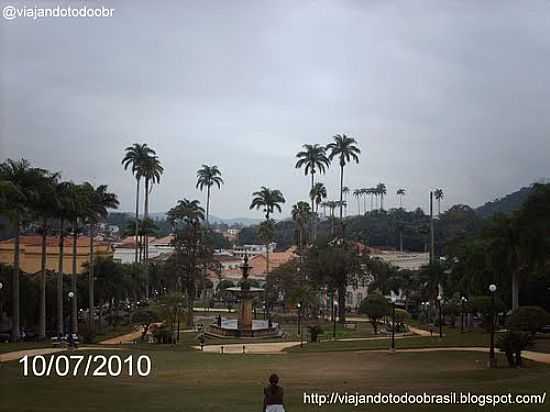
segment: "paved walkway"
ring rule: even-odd
[[[242,344],[211,345],[205,345],[202,351],[212,353],[221,353],[221,349],[223,346],[223,354],[243,354],[243,347],[246,354],[285,354],[284,349],[299,345],[300,341],[290,341],[288,342],[258,343]],[[192,348],[200,350],[200,346],[195,346]]]
[[[5,362],[17,360],[25,356],[47,355],[62,352],[77,350],[78,351],[95,350],[122,350],[121,348],[117,348],[96,346],[81,346],[76,349],[62,348],[45,348],[31,349],[19,351],[9,352],[0,354],[0,363]]]

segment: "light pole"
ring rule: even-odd
[[[73,330],[73,313],[72,309],[70,310],[69,333],[72,340]],[[69,301],[72,305],[72,300],[74,297],[74,293],[75,292],[71,291],[67,294]],[[71,306],[70,306],[71,308],[73,307]]]
[[[2,319],[3,309],[3,302],[1,298],[0,299],[0,320]],[[0,294],[1,294],[3,286],[3,284],[4,283],[0,282]]]
[[[467,302],[467,298],[463,296],[461,298],[461,333],[464,333],[464,321],[465,303]]]
[[[336,335],[336,319],[338,304],[339,303],[335,302],[333,304],[333,339],[335,339]]]
[[[392,293],[391,299],[392,305],[392,331],[391,348],[391,352],[395,352],[395,312],[396,296]]]
[[[300,338],[300,347],[303,347],[303,339],[301,329],[301,310],[302,306],[300,302],[297,303],[298,314],[297,333]]]
[[[490,340],[489,363],[489,367],[493,368],[496,367],[495,346],[495,293],[497,289],[496,284],[490,284],[489,287],[489,291],[491,294],[491,333]]]
[[[439,311],[439,336],[441,340],[443,336],[442,325],[442,309],[443,297],[440,295],[437,296]]]

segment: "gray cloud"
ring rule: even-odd
[[[119,166],[124,147],[136,141],[145,141],[157,150],[166,169],[161,184],[153,190],[152,211],[166,210],[182,197],[204,199],[194,188],[195,172],[202,163],[218,164],[227,184],[214,194],[212,213],[225,217],[260,214],[248,212],[250,194],[262,184],[282,189],[290,205],[306,196],[309,182],[294,166],[294,155],[303,143],[327,143],[333,134],[344,132],[357,138],[363,152],[360,164],[346,168],[346,184],[353,188],[386,182],[392,195],[399,186],[407,189],[406,207],[427,206],[426,192],[437,185],[446,191],[445,205],[461,202],[477,205],[549,174],[550,119],[547,114],[550,88],[547,72],[550,65],[550,5],[547,1],[511,2],[435,1],[386,2],[340,1],[247,1],[169,2],[107,1],[91,3],[117,8],[112,19],[19,19],[0,22],[0,157],[25,157],[39,165],[63,172],[64,178],[106,183],[120,195],[123,210],[132,210],[134,182]],[[335,166],[323,177],[333,198],[337,198],[338,170]],[[395,197],[389,195],[388,206],[398,205]],[[58,4],[54,2],[38,2],[39,7]]]

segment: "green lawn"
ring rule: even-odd
[[[150,377],[123,377],[115,378],[97,377],[43,378],[22,376],[21,366],[14,362],[0,366],[0,412],[34,411],[38,412],[101,411],[109,412],[190,411],[226,411],[239,412],[261,410],[262,388],[269,374],[275,372],[279,374],[286,393],[288,411],[315,411],[317,407],[302,404],[303,392],[330,392],[335,391],[372,393],[378,391],[400,393],[406,391],[419,393],[423,392],[470,391],[478,393],[535,392],[550,391],[550,367],[529,362],[522,370],[503,368],[492,370],[485,367],[486,358],[484,354],[455,352],[447,353],[398,353],[394,354],[361,352],[311,353],[292,353],[285,355],[222,355],[183,351],[172,351],[173,347],[160,346],[146,352],[140,348],[116,354],[148,354],[152,357],[153,371]],[[476,409],[444,406],[421,409],[432,411],[458,411]],[[542,407],[514,408],[504,407],[495,410],[506,411],[549,410]],[[353,406],[330,406],[325,409],[332,411],[351,411]],[[384,411],[420,410],[414,407],[389,408],[384,406]],[[501,357],[500,365],[506,364]]]

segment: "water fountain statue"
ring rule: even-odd
[[[278,337],[281,333],[278,324],[267,320],[259,320],[253,319],[253,301],[255,297],[260,295],[264,292],[263,288],[251,287],[251,281],[248,279],[250,267],[248,264],[248,256],[245,254],[243,263],[240,268],[242,272],[242,278],[238,286],[225,289],[232,293],[240,300],[239,319],[223,319],[219,318],[218,322],[208,326],[206,334],[219,337]]]

